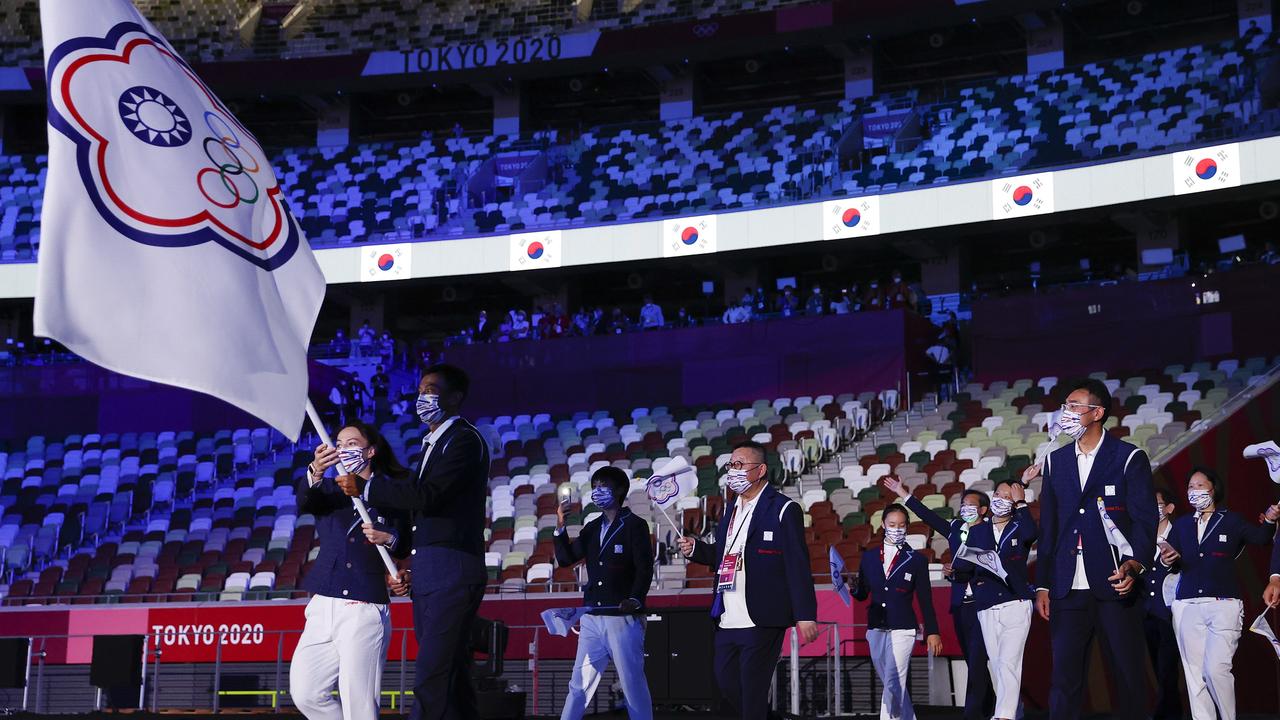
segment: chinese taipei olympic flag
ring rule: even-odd
[[[325,290],[323,277],[261,146],[128,0],[40,0],[48,92],[49,166],[44,199],[35,314],[35,333],[58,340],[79,355],[112,371],[214,395],[260,418],[295,440],[301,429],[308,385],[306,349]]]

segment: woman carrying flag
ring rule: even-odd
[[[374,720],[378,717],[382,674],[391,634],[388,589],[384,578],[385,568],[376,546],[385,545],[395,557],[407,557],[411,545],[408,516],[397,511],[367,508],[377,524],[362,523],[352,502],[325,473],[340,462],[347,472],[374,483],[408,474],[375,427],[358,421],[349,423],[337,434],[337,449],[323,444],[315,449],[314,458],[296,487],[299,512],[315,515],[321,549],[302,586],[314,594],[305,610],[306,623],[290,665],[290,696],[308,720]],[[400,596],[408,592],[407,581],[392,585]],[[338,697],[331,695],[336,685]]]
[[[1193,720],[1236,720],[1236,704],[1232,663],[1242,629],[1243,609],[1241,589],[1235,573],[1235,561],[1247,544],[1265,545],[1271,543],[1280,511],[1275,506],[1267,507],[1262,526],[1249,524],[1240,514],[1217,508],[1223,497],[1223,484],[1210,469],[1197,467],[1192,470],[1188,482],[1187,496],[1194,513],[1176,519],[1166,541],[1161,543],[1161,562],[1179,575],[1176,598],[1172,604],[1173,623],[1182,661]]]
[[[1038,536],[1037,526],[1025,499],[1025,488],[1020,482],[1002,481],[996,484],[991,502],[992,519],[990,523],[977,526],[969,536],[968,546],[981,552],[995,552],[993,566],[958,558],[952,564],[959,578],[969,577],[989,662],[989,667],[996,697],[993,717],[997,720],[1011,720],[1018,715],[1023,656],[1031,622],[1032,606],[1035,592],[1028,579],[1028,555]],[[1027,474],[1038,474],[1038,468],[1032,465]]]

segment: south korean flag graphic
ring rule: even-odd
[[[1052,213],[1054,209],[1054,192],[1053,173],[1041,173],[1031,175],[991,180],[993,218],[997,220]]]
[[[674,219],[662,222],[661,237],[663,256],[667,258],[695,254],[715,253],[717,249],[716,224],[716,215],[707,215]]]
[[[875,235],[881,233],[880,216],[880,198],[876,196],[863,197],[829,201],[822,203],[822,239],[828,240]]]
[[[372,282],[407,279],[411,277],[412,244],[408,243],[375,246],[363,250],[361,255],[359,281],[364,282]]]
[[[516,234],[510,235],[510,269],[514,271],[561,267],[562,260],[561,249],[561,231],[553,230],[543,232]]]
[[[1239,145],[1234,143],[1172,154],[1172,169],[1175,195],[1187,194],[1237,186],[1241,184],[1239,160]]]

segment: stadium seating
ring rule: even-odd
[[[1057,377],[970,384],[945,403],[922,402],[901,411],[892,391],[757,400],[749,406],[641,407],[622,414],[583,411],[563,418],[542,414],[478,418],[475,423],[492,448],[487,563],[491,592],[532,593],[574,589],[579,579],[573,569],[555,567],[552,542],[559,486],[568,483],[579,498],[588,498],[590,473],[605,464],[621,468],[633,478],[628,504],[652,528],[656,540],[669,545],[675,521],[687,532],[704,533],[720,518],[724,505],[721,476],[733,444],[749,437],[767,445],[769,469],[784,491],[804,507],[813,573],[827,575],[827,547],[835,547],[851,566],[873,543],[887,498],[875,480],[893,472],[926,504],[947,517],[956,512],[964,489],[991,490],[1000,479],[1017,477],[1046,446],[1045,430],[1062,399]],[[36,436],[0,454],[0,595],[6,603],[234,600],[294,596],[318,549],[313,516],[298,513],[293,488],[310,458],[308,437],[294,447],[267,429],[237,429],[203,436],[182,432],[71,435],[57,440]],[[1156,454],[1273,366],[1265,357],[1151,369],[1122,379],[1096,373],[1112,390],[1115,402],[1107,430]],[[697,493],[680,500],[667,519],[649,503],[643,488],[654,467],[678,455],[697,468]],[[660,588],[709,587],[709,569],[665,555],[655,581]],[[381,428],[399,457],[412,459],[424,429],[414,419]],[[939,563],[947,558],[947,544],[920,521],[911,523],[908,541]],[[599,510],[575,499],[567,521],[574,533]]]
[[[749,0],[743,3],[726,0],[666,0],[641,4],[626,13],[621,2],[590,4],[590,15],[580,19],[576,5],[552,0],[432,0],[425,2],[366,0],[354,3],[318,2],[301,32],[285,40],[276,25],[264,23],[265,49],[291,57],[343,54],[355,52],[431,46],[488,39],[519,38],[529,39],[572,31],[603,30],[657,23],[713,18],[808,3],[813,0]],[[243,44],[236,24],[255,3],[248,0],[135,0],[135,4],[188,60],[205,62],[253,57],[257,48]],[[39,63],[42,57],[37,0],[4,0],[0,14],[0,65]]]
[[[548,130],[526,136],[426,137],[416,142],[359,144],[343,148],[287,148],[272,160],[314,247],[527,230],[757,207],[790,201],[877,193],[1170,149],[1263,132],[1278,122],[1272,113],[1265,122],[1249,114],[1246,90],[1222,79],[1236,76],[1244,57],[1273,38],[1256,36],[1032,75],[1022,75],[974,84],[935,104],[923,105],[911,93],[801,107],[788,106],[644,125],[597,127],[570,139]],[[39,245],[39,214],[46,157],[0,156],[0,261],[32,261]],[[932,129],[920,142],[877,152],[855,170],[838,161],[836,149],[851,120],[913,106]],[[535,192],[518,192],[502,200],[467,191],[467,181],[493,156],[545,148],[552,181]]]

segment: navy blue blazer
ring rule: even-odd
[[[319,553],[303,580],[302,587],[310,592],[328,597],[384,604],[389,602],[387,583],[384,578],[386,569],[374,545],[368,542],[360,527],[362,521],[350,498],[344,494],[331,477],[326,477],[313,488],[304,474],[295,487],[299,512],[314,514],[320,543]],[[380,509],[370,504],[367,508],[376,525],[395,536],[391,552],[394,557],[402,558],[408,555],[409,522],[406,513],[390,509]],[[390,481],[386,476],[374,475],[369,482],[371,487]]]
[[[1180,574],[1176,599],[1207,597],[1243,599],[1235,568],[1235,560],[1242,552],[1246,544],[1265,545],[1271,543],[1275,530],[1275,524],[1252,525],[1239,514],[1225,509],[1212,513],[1201,539],[1197,541],[1196,514],[1187,515],[1176,519],[1167,541],[1181,556],[1174,564],[1172,571]]]
[[[653,551],[647,522],[623,507],[601,541],[601,535],[606,517],[602,514],[585,525],[576,539],[570,540],[567,532],[557,532],[554,537],[556,559],[561,567],[570,567],[581,561],[586,560],[587,582],[584,591],[585,606],[602,608],[592,614],[611,615],[623,613],[617,608],[624,600],[635,599],[643,606],[649,590],[653,572]]]
[[[870,550],[862,553],[857,581],[852,590],[853,597],[860,601],[870,597],[871,603],[868,612],[868,629],[916,629],[918,624],[912,601],[913,594],[919,604],[926,635],[939,633],[933,606],[928,562],[925,556],[904,543],[895,557],[887,578],[883,567],[882,550]]]
[[[1081,489],[1074,442],[1056,450],[1046,457],[1040,503],[1041,538],[1037,573],[1038,587],[1049,590],[1051,598],[1063,598],[1071,590],[1076,564],[1077,539],[1082,543],[1086,575],[1092,592],[1098,599],[1113,600],[1120,598],[1107,578],[1114,574],[1117,562],[1133,559],[1149,569],[1153,563],[1158,517],[1149,460],[1145,452],[1126,442],[1104,433],[1086,485]],[[1134,554],[1117,559],[1108,541],[1097,506],[1099,496],[1103,499],[1107,512],[1132,547]]]
[[[817,621],[817,603],[803,523],[803,510],[797,503],[767,484],[758,496],[745,543],[742,562],[747,574],[746,603],[751,619],[757,627],[788,627],[800,621]],[[715,530],[715,542],[710,544],[697,539],[690,559],[718,570],[726,544],[727,527],[737,505],[737,497],[727,507]],[[713,604],[713,616],[718,616],[722,603],[717,591]]]
[[[966,560],[955,560],[952,567],[956,575],[970,580],[977,609],[984,610],[1006,602],[1034,599],[1035,591],[1029,580],[1028,559],[1031,547],[1037,540],[1038,530],[1030,509],[1024,506],[1016,510],[1007,524],[997,547],[993,522],[981,523],[969,534],[968,546],[983,550],[997,550],[1007,577],[1004,581],[993,573]]]
[[[490,455],[487,444],[472,424],[459,417],[453,421],[438,439],[425,464],[420,471],[405,478],[370,484],[368,496],[371,504],[383,508],[398,508],[409,512],[411,518],[413,583],[415,592],[428,592],[442,585],[484,585],[488,580],[483,558]]]
[[[1170,573],[1170,569],[1159,562],[1155,562],[1151,569],[1144,573],[1143,577],[1147,594],[1145,598],[1145,606],[1147,614],[1172,622],[1171,608],[1163,601],[1163,584],[1166,578]],[[1172,534],[1172,527],[1169,532]]]
[[[959,519],[947,521],[926,506],[918,499],[913,496],[904,501],[906,507],[937,532],[946,537],[953,559],[957,549],[973,530],[989,521],[985,517],[978,523],[972,526]],[[966,589],[969,585],[968,581],[958,578],[953,571],[951,579],[950,608],[956,608],[964,603]]]

